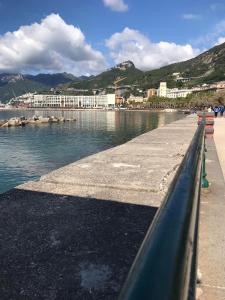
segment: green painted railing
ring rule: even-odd
[[[198,234],[200,195],[201,186],[206,187],[205,156],[205,128],[204,122],[199,125],[194,137],[164,200],[153,221],[140,248],[119,296],[119,300],[178,300],[195,299],[196,277]]]

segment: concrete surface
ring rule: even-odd
[[[222,122],[216,120],[215,136],[216,146],[215,145],[214,140],[206,140],[208,149],[207,154],[206,167],[207,177],[210,183],[209,189],[202,189],[201,201],[200,220],[199,245],[199,267],[202,274],[202,284],[199,285],[203,292],[199,299],[202,300],[225,300],[225,184],[219,158],[218,160],[217,150],[221,149],[220,142],[224,143],[224,138],[218,141],[217,128],[217,124]],[[221,154],[218,150],[218,153],[221,158]]]
[[[87,300],[91,299],[106,300],[113,300],[117,297],[139,248],[169,185],[193,137],[196,127],[196,116],[188,117],[142,135],[125,144],[91,156],[43,176],[39,181],[27,183],[0,196],[0,300],[34,300],[38,299],[55,300]]]
[[[129,203],[155,206],[159,207],[170,183],[193,137],[196,127],[196,116],[189,116],[183,119],[159,128],[144,134],[120,146],[95,154],[52,172],[44,176],[37,182],[29,182],[16,188],[36,191],[85,197],[112,200]]]
[[[214,139],[218,155],[224,178],[225,180],[225,118],[221,118],[219,117],[214,119],[215,121],[215,127],[214,125],[215,130],[214,135]]]

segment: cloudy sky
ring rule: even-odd
[[[75,75],[85,75],[96,74],[115,64],[125,60],[132,60],[137,67],[143,70],[151,70],[172,63],[189,59],[208,49],[225,41],[225,2],[209,0],[172,0],[168,1],[144,0],[0,0],[0,72],[46,73],[53,72],[69,72]]]

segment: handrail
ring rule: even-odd
[[[120,300],[178,300],[195,299],[196,272],[197,256],[197,245],[199,212],[200,196],[202,160],[204,148],[204,122],[198,126],[192,141],[171,185],[167,194],[150,227],[135,259],[118,299]]]

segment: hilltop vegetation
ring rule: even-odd
[[[145,86],[149,84],[154,87],[158,86],[160,81],[167,81],[170,87],[175,87],[176,83],[174,80],[173,73],[180,73],[182,77],[191,78],[191,80],[185,85],[190,86],[205,83],[212,83],[212,82],[225,80],[225,42],[222,45],[216,46],[194,58],[187,61],[169,65],[156,70],[150,71],[145,73],[143,77]]]
[[[102,88],[106,88],[110,86],[113,86],[113,82],[119,77],[127,77],[125,78],[127,79],[123,80],[122,85],[133,84],[138,84],[139,82],[140,76],[142,76],[143,72],[135,67],[133,63],[129,61],[118,65],[98,75],[79,82],[73,82],[66,86],[71,87],[78,89],[89,89],[87,90]]]
[[[173,73],[180,73],[180,77],[187,77],[191,79],[189,82],[183,85],[189,87],[199,84],[206,83],[211,83],[217,81],[225,80],[225,42],[222,45],[216,46],[194,58],[183,62],[173,64],[151,71],[143,72],[137,69],[132,62],[126,69],[121,69],[120,64],[115,67],[89,79],[87,79],[81,82],[74,82],[68,85],[71,87],[87,89],[105,88],[110,85],[112,85],[114,80],[118,77],[128,77],[123,81],[122,85],[136,85],[143,89],[147,89],[152,87],[157,88],[159,85],[160,81],[167,81],[168,85],[170,88],[183,86],[182,84],[176,82]]]

